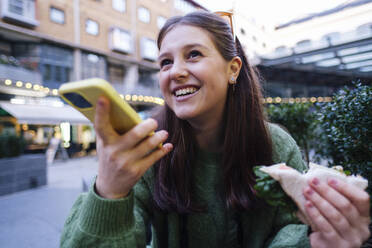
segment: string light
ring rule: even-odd
[[[332,97],[311,97],[305,98],[307,97],[295,98],[285,98],[275,97],[274,99],[271,97],[266,97],[268,98],[264,98],[263,101],[265,103],[290,103],[292,104],[296,102],[297,103],[304,103],[309,102],[313,103],[318,102],[330,102],[332,101]]]
[[[28,124],[22,124],[22,130],[27,131],[28,129]]]
[[[293,98],[271,97],[263,98],[262,101],[264,103],[274,103],[278,104],[285,103],[304,103],[309,102],[313,103],[318,102],[331,102],[333,97],[324,97],[320,96],[318,97],[312,96],[314,97],[299,97]],[[120,94],[121,98],[129,102],[141,102],[152,103],[160,105],[164,105],[164,99],[159,97],[139,95],[135,95],[125,94],[127,95]],[[25,85],[25,88],[36,91],[42,91],[49,95],[58,95],[58,89],[50,89],[39,84],[33,84],[28,81]],[[4,79],[4,85],[11,86],[13,82],[9,79]],[[24,85],[23,81],[17,81],[14,86],[21,87]]]

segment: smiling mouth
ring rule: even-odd
[[[186,87],[188,88],[183,88],[175,91],[174,94],[177,98],[178,97],[189,95],[194,93],[199,90],[199,88],[193,87]]]

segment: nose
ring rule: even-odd
[[[173,63],[172,67],[170,71],[170,78],[171,80],[180,81],[187,78],[188,74],[189,74],[187,68],[186,64],[184,61],[180,60],[175,61]]]

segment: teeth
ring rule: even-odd
[[[179,96],[193,93],[197,91],[197,89],[193,87],[187,87],[189,88],[184,88],[176,91],[175,94],[177,96]]]

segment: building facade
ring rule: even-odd
[[[352,0],[330,9],[288,22],[278,26],[268,34],[270,42],[267,42],[267,50],[262,53],[258,53],[260,60],[260,66],[267,80],[266,88],[268,93],[273,96],[290,97],[329,96],[342,87],[354,81],[360,80],[366,84],[372,84],[372,0]]]
[[[29,73],[23,77],[18,73],[0,74],[0,78],[28,82],[53,89],[57,89],[61,83],[95,77],[105,78],[121,93],[152,94],[159,95],[156,77],[158,67],[156,63],[157,54],[156,37],[159,30],[166,20],[171,16],[184,13],[202,7],[192,1],[175,0],[32,0],[2,0],[0,6],[0,53],[5,60],[13,59],[19,66],[20,71],[24,69]]]
[[[61,144],[72,154],[83,149],[88,150],[95,147],[95,139],[94,130],[87,120],[81,114],[58,99],[58,89],[62,83],[96,77],[106,79],[138,111],[142,111],[161,103],[160,92],[157,80],[158,66],[156,62],[158,51],[156,43],[157,34],[168,18],[174,15],[181,15],[203,7],[191,0],[1,0],[0,5],[0,133],[15,132],[22,135],[29,144],[29,149],[44,151],[53,137],[61,140]]]

